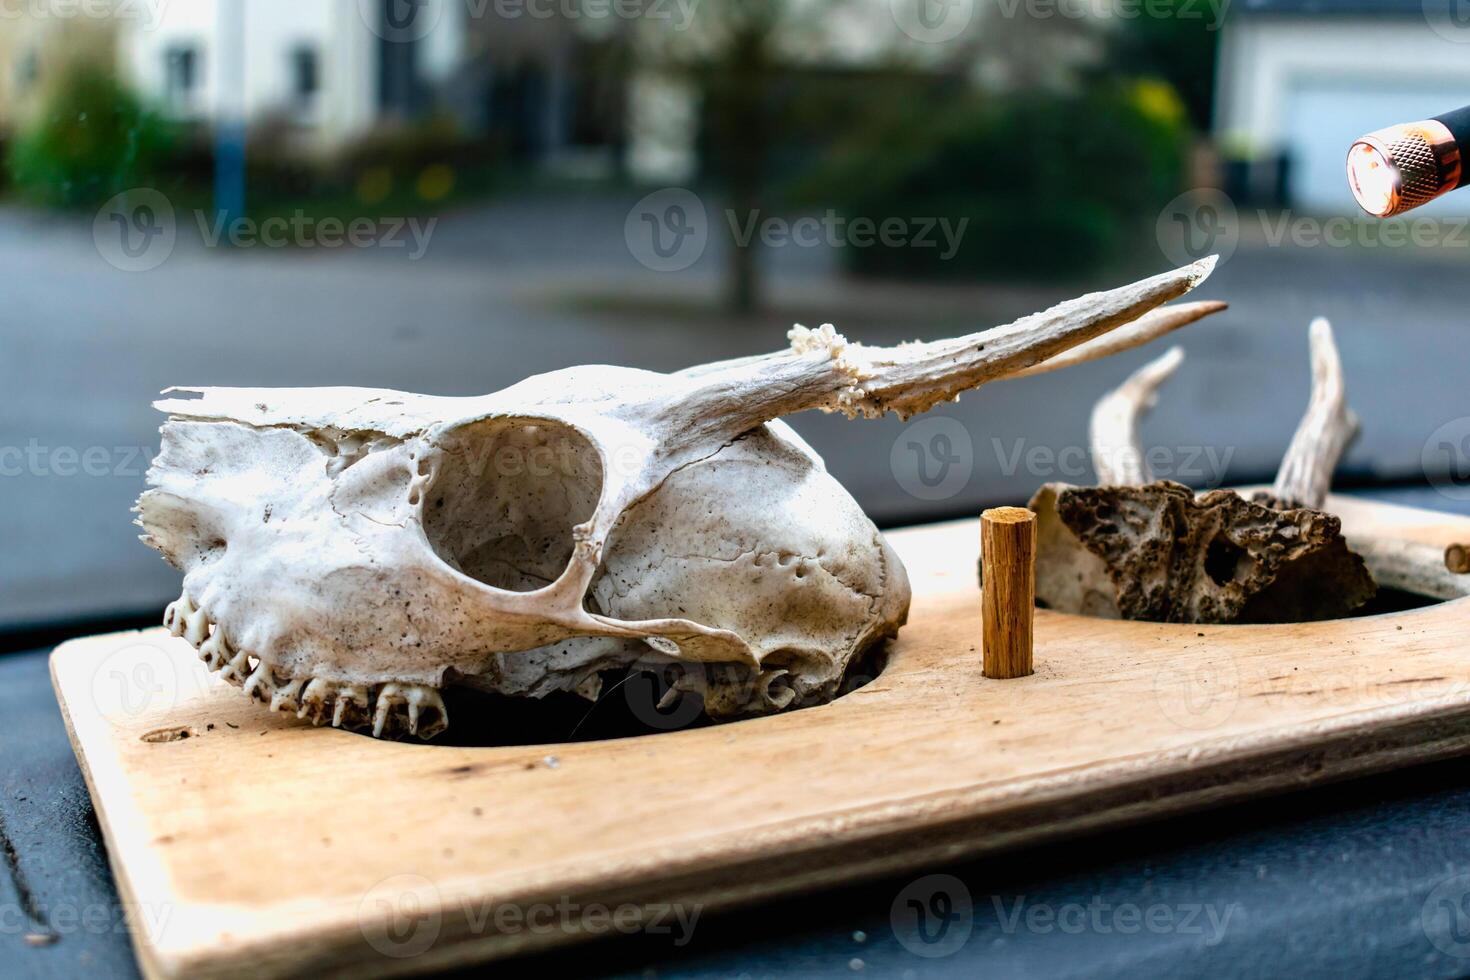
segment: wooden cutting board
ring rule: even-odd
[[[757,720],[604,742],[481,748],[385,743],[268,714],[207,673],[188,644],[159,630],[94,637],[65,644],[52,655],[53,680],[104,831],[144,972],[153,978],[415,973],[643,927],[677,932],[692,914],[1318,782],[1447,757],[1470,750],[1469,599],[1383,616],[1295,626],[1200,627],[1100,621],[1039,612],[1034,676],[990,681],[980,675],[976,520],[897,531],[890,538],[910,571],[915,593],[911,618],[878,680],[830,705]],[[1470,519],[1340,498],[1330,503],[1348,529],[1440,545],[1470,539]]]

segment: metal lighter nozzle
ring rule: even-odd
[[[1389,217],[1418,207],[1459,186],[1462,178],[1462,161],[1458,141],[1448,125],[1438,119],[1430,119],[1383,128],[1360,138],[1351,145],[1347,160],[1348,182],[1358,203],[1367,213],[1380,217]]]

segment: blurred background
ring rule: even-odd
[[[1470,192],[1385,223],[1356,212],[1341,161],[1353,136],[1470,103],[1470,12],[1438,0],[286,0],[14,0],[0,13],[0,527],[0,643],[33,647],[43,633],[156,617],[179,581],[128,523],[162,420],[149,403],[166,385],[356,385],[475,395],[569,363],[608,362],[661,370],[783,347],[790,325],[832,323],[850,338],[880,344],[977,330],[1214,252],[1224,261],[1197,297],[1229,300],[1231,309],[1178,335],[1189,356],[1144,427],[1158,474],[1200,487],[1270,478],[1307,400],[1307,322],[1319,313],[1333,319],[1363,434],[1344,463],[1340,485],[1423,487],[1425,502],[1470,496],[1470,431],[1465,310],[1470,307]],[[969,514],[986,504],[1024,501],[1042,481],[1091,482],[1084,449],[1091,403],[1166,344],[1034,380],[998,383],[909,424],[807,415],[791,420],[883,526]]]

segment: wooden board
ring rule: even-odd
[[[157,977],[404,973],[481,960],[644,925],[680,929],[668,906],[688,914],[1303,785],[1470,751],[1470,660],[1463,641],[1470,599],[1375,618],[1282,627],[1203,627],[1107,622],[1043,612],[1036,619],[1035,675],[1001,682],[980,676],[976,521],[904,530],[891,536],[915,583],[914,610],[886,669],[874,683],[830,705],[748,722],[603,742],[482,749],[384,743],[267,714],[206,673],[187,644],[157,631],[101,636],[66,644],[52,656],[54,682],[101,821],[146,975]],[[1336,498],[1346,529],[1439,544],[1470,538],[1470,519]]]

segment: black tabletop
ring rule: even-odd
[[[1335,785],[780,902],[734,913],[700,916],[664,933],[613,939],[500,965],[495,975],[627,974],[631,976],[734,977],[880,976],[909,977],[1452,977],[1470,974],[1470,787],[1465,763],[1456,761]],[[86,789],[69,746],[47,676],[46,650],[0,659],[0,977],[136,976],[130,942]],[[1454,503],[1436,495],[1401,491],[1373,496],[1445,509]]]

